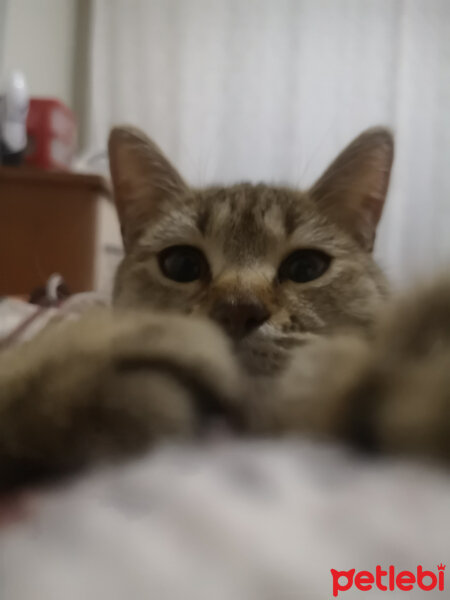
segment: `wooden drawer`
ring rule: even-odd
[[[106,204],[109,223],[109,246],[116,245],[120,253],[120,239],[108,188],[106,182],[99,176],[68,173],[50,173],[20,168],[0,168],[0,295],[28,295],[34,288],[45,283],[51,274],[60,273],[73,293],[95,289],[99,276],[97,265],[101,248],[101,220]]]

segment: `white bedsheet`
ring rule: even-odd
[[[331,569],[375,571],[377,565],[415,572],[419,564],[437,573],[437,565],[450,559],[450,474],[423,465],[362,459],[336,447],[317,446],[306,441],[244,442],[215,440],[191,447],[163,447],[134,463],[90,474],[59,490],[48,490],[28,499],[28,516],[0,529],[0,600],[325,600],[333,598]],[[443,592],[370,591],[369,599],[450,597],[450,573]],[[353,589],[339,593],[339,598],[365,598],[367,593]]]

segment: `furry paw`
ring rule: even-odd
[[[239,394],[240,377],[224,336],[210,323],[189,317],[153,314],[125,313],[103,310],[87,315],[78,322],[55,325],[28,343],[2,355],[0,362],[0,384],[2,388],[2,400],[0,406],[0,471],[5,475],[40,473],[70,470],[91,462],[125,456],[142,450],[160,438],[174,436],[190,436],[197,433],[208,415],[224,412],[232,413],[235,399]]]
[[[450,280],[441,282],[395,304],[381,325],[374,341],[370,342],[355,335],[348,335],[331,338],[320,338],[297,350],[287,371],[261,401],[253,403],[249,417],[252,428],[258,431],[285,433],[302,432],[328,438],[340,439],[366,451],[401,454],[450,462]]]

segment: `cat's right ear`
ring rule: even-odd
[[[334,221],[349,232],[363,249],[370,252],[374,243],[377,225],[381,216],[388,188],[393,158],[394,144],[391,132],[383,127],[377,127],[365,131],[343,150],[309,192],[324,212]]]
[[[148,222],[157,212],[162,201],[181,194],[188,188],[182,178],[154,142],[136,128],[126,126],[113,128],[110,134],[108,146],[110,167],[115,201],[121,226],[123,240],[126,249],[130,247],[145,227]]]

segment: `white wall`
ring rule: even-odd
[[[74,102],[74,79],[76,32],[77,0],[8,0],[6,9],[3,65],[5,69],[18,68],[24,72],[32,95],[56,97],[72,107]]]

